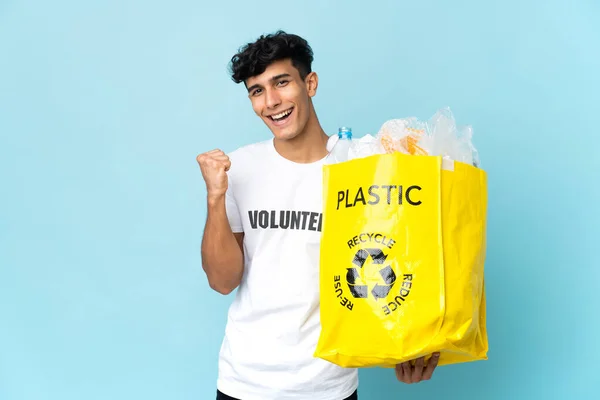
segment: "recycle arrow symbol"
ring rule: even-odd
[[[356,268],[347,268],[347,273],[346,277],[349,289],[354,298],[368,298],[368,285],[357,285],[355,280],[359,279],[359,274]]]
[[[375,299],[384,298],[388,295],[393,285],[396,280],[396,276],[392,268],[388,265],[380,270],[379,272],[385,285],[376,284],[371,291],[371,292]],[[386,261],[387,255],[383,253],[380,249],[361,249],[357,251],[352,263],[358,268],[362,268],[369,257],[371,257],[373,264],[382,264]],[[348,268],[346,277],[349,289],[352,294],[355,298],[368,298],[368,285],[356,284],[356,280],[360,277],[356,267]]]
[[[393,285],[396,280],[396,276],[393,270],[389,265],[379,271],[382,278],[386,285],[382,285],[376,284],[373,288],[371,292],[375,299],[384,298],[388,295]]]

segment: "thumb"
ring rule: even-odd
[[[231,162],[228,158],[224,163],[224,171],[227,172],[230,170],[231,166]]]

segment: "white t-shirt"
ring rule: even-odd
[[[244,232],[245,269],[242,280],[229,311],[224,338],[220,352],[217,388],[227,395],[245,400],[286,400],[290,399],[341,400],[351,395],[358,386],[358,373],[356,369],[343,368],[313,356],[320,333],[319,292],[319,245],[322,220],[322,168],[324,160],[307,164],[294,163],[280,156],[272,139],[239,148],[230,154],[229,187],[227,195],[227,213],[233,232]]]

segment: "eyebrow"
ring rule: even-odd
[[[287,73],[281,73],[283,74],[276,75],[270,78],[270,80],[271,82],[279,79],[285,77],[291,77],[291,75]],[[248,88],[247,91],[250,92],[255,89],[261,86],[259,84],[255,84]]]

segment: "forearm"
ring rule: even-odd
[[[210,286],[219,293],[227,294],[234,290],[239,284],[242,278],[244,265],[242,249],[230,227],[227,217],[224,196],[214,199],[209,197],[208,204],[208,214],[202,242],[202,265],[204,270],[207,275]]]

